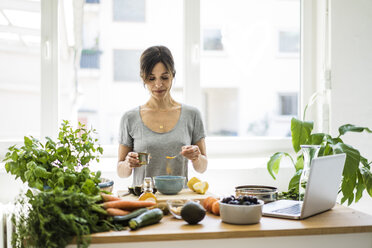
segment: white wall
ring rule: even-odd
[[[337,135],[339,126],[350,123],[355,125],[368,127],[372,130],[372,21],[372,1],[360,0],[332,0],[331,5],[331,63],[332,77],[331,81],[332,85],[331,94],[331,131],[333,135]],[[345,143],[349,144],[358,149],[364,157],[371,161],[372,159],[372,134],[364,133],[352,133],[342,137]],[[365,191],[364,202],[372,205],[372,199]]]

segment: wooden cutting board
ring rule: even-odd
[[[158,202],[163,202],[169,200],[182,199],[199,200],[202,202],[204,199],[210,196],[216,197],[215,195],[210,192],[207,191],[204,195],[196,193],[193,191],[189,189],[183,189],[178,194],[174,195],[166,195],[159,193],[161,192],[156,192],[155,196],[157,197]],[[133,195],[131,194],[127,195],[125,194],[129,191],[125,190],[119,190],[118,192],[118,196],[123,199],[128,200],[138,200],[138,196]]]

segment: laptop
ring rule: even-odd
[[[334,207],[336,203],[338,193],[345,161],[347,155],[343,153],[344,154],[340,154],[314,158],[311,163],[311,167],[303,201],[287,200],[280,200],[268,203],[263,206],[263,216],[293,219],[303,219],[328,210]]]

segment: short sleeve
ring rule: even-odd
[[[196,143],[206,136],[205,133],[204,126],[201,115],[200,111],[197,109],[195,109],[194,122],[194,127],[192,135],[192,140],[191,144],[195,145]]]
[[[121,119],[119,127],[119,138],[118,136],[119,143],[128,147],[133,147],[133,139],[131,135],[130,136],[130,131],[131,129],[129,123],[129,118],[128,114],[124,114]]]

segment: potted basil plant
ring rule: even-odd
[[[99,157],[103,153],[103,149],[100,145],[96,144],[98,140],[94,136],[95,130],[85,128],[85,126],[79,123],[79,127],[74,130],[66,119],[62,124],[56,141],[46,136],[46,142],[44,143],[33,137],[24,136],[24,145],[20,147],[14,146],[9,147],[4,159],[6,171],[19,178],[24,182],[27,182],[29,187],[38,189],[42,191],[46,191],[57,188],[68,189],[73,191],[82,192],[89,195],[96,195],[100,190],[98,185],[101,181],[101,172],[91,172],[88,164],[92,161],[99,161]]]

